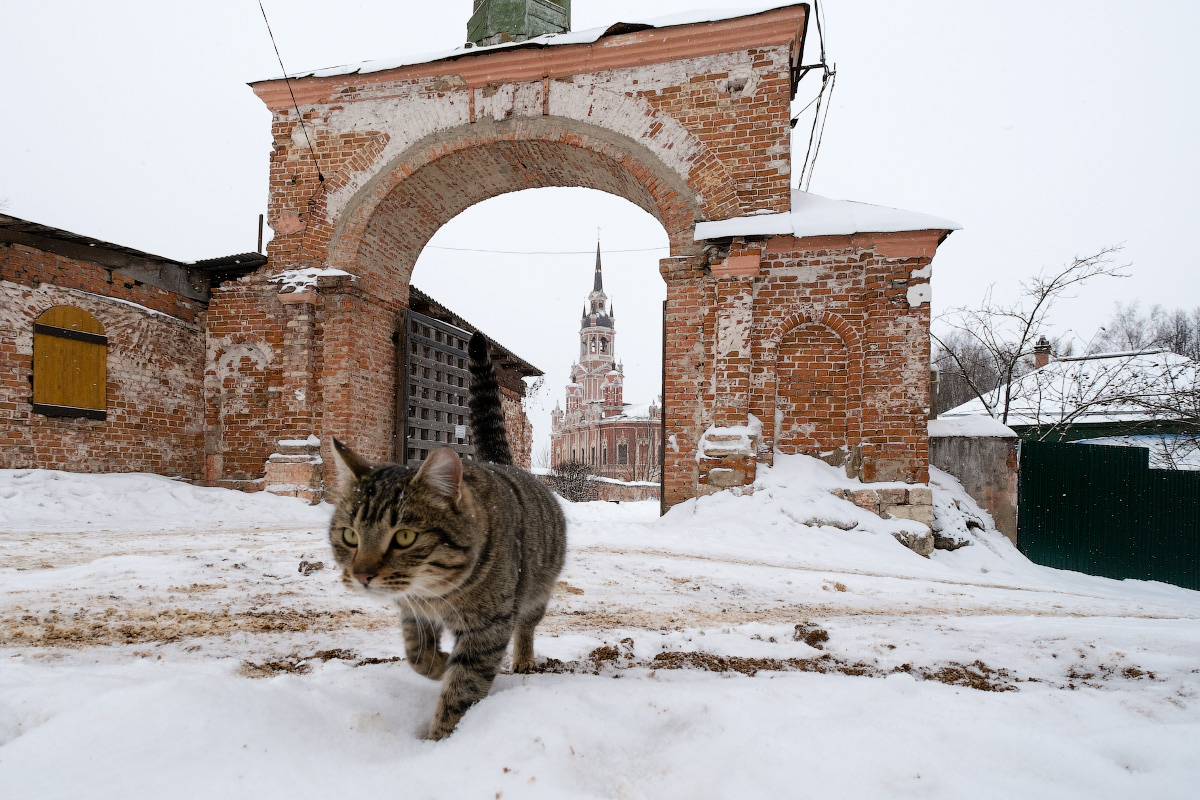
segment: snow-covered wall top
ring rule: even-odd
[[[735,236],[790,235],[798,237],[863,233],[900,232],[922,230],[960,230],[962,226],[951,220],[930,215],[852,201],[832,199],[794,189],[791,196],[791,213],[758,214],[696,224],[695,241]]]
[[[510,42],[482,47],[460,47],[444,50],[338,66],[304,72],[288,76],[292,78],[323,77],[357,74],[365,74],[508,49],[594,43],[611,32],[622,33],[632,26],[639,30],[711,22],[750,16],[781,8],[802,5],[792,0],[782,2],[768,3],[756,8],[744,9],[699,9],[630,22],[616,22],[611,25],[583,30],[547,34],[518,42]],[[282,80],[284,76],[277,76],[267,80]]]
[[[1017,434],[1010,428],[988,415],[971,415],[967,416],[930,420],[928,424],[930,438],[956,437],[1016,438]]]

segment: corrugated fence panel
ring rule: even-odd
[[[1021,442],[1018,511],[1018,541],[1020,549],[1035,563],[1114,578],[1133,578],[1162,581],[1200,590],[1200,472],[1149,470],[1148,451],[1141,448],[1031,442]]]

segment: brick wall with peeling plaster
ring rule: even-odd
[[[204,337],[201,305],[177,294],[135,281],[115,271],[20,244],[0,244],[0,468],[50,468],[89,472],[146,471],[198,481],[203,471],[203,403]],[[37,317],[54,306],[74,306],[91,314],[103,327],[108,341],[106,359],[106,420],[44,416],[32,411],[33,325]]]
[[[373,73],[293,80],[307,133],[302,129],[283,81],[253,85],[273,114],[268,219],[275,232],[265,269],[215,289],[204,322],[202,385],[205,393],[202,470],[206,482],[252,489],[265,486],[314,498],[322,491],[324,453],[306,437],[342,437],[375,461],[393,456],[396,321],[407,306],[411,269],[429,237],[464,208],[501,193],[545,186],[585,186],[623,196],[659,218],[669,236],[672,255],[659,263],[667,287],[666,336],[664,501],[668,506],[710,490],[745,487],[776,451],[820,454],[868,480],[927,481],[928,460],[925,426],[929,349],[928,263],[945,231],[829,237],[742,237],[694,242],[696,222],[790,210],[790,66],[805,8],[794,7],[707,25],[614,35],[594,44],[507,49]],[[352,276],[326,276],[302,292],[284,293],[267,279],[282,270],[312,266],[341,268]],[[750,448],[721,451],[721,430],[761,422]],[[698,443],[708,435],[714,457],[698,458]],[[845,391],[834,403],[812,402]]]

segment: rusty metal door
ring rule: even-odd
[[[397,412],[403,416],[397,419],[397,462],[414,466],[419,465],[434,448],[448,445],[462,456],[473,456],[468,405],[470,379],[467,348],[470,332],[409,309],[405,314],[405,323],[397,341],[403,355],[398,384]]]

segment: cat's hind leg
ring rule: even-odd
[[[513,666],[513,673],[530,673],[535,671],[533,643],[534,633],[536,627],[545,615],[546,607],[544,603],[535,609],[527,610],[518,621],[514,635]]]

